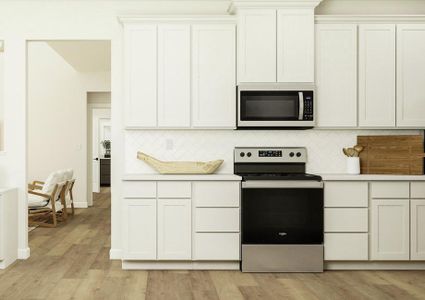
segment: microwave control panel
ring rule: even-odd
[[[311,91],[305,91],[303,92],[304,98],[304,111],[303,120],[312,120],[314,119],[313,114],[314,116],[313,97],[313,92]]]

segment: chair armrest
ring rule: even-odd
[[[31,194],[39,196],[46,198],[46,200],[48,200],[52,197],[50,195],[37,192],[35,192],[31,190],[29,190],[28,193]]]
[[[28,189],[31,190],[40,190],[43,188],[40,186],[32,184],[28,184]]]
[[[35,185],[44,185],[45,182],[41,181],[33,181],[32,184]]]

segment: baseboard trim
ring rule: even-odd
[[[19,248],[18,251],[18,259],[22,259],[24,260],[29,258],[30,256],[30,248],[28,247],[26,248]]]
[[[397,261],[391,262],[392,261],[375,262],[377,261],[372,262],[368,261],[363,262],[350,262],[345,261],[341,262],[325,262],[325,270],[425,270],[425,262],[416,261],[407,261],[405,262],[401,261]]]
[[[119,249],[110,249],[109,255],[111,260],[121,260],[121,250]]]
[[[77,208],[88,208],[88,206],[87,202],[74,202],[74,207]]]
[[[122,269],[127,270],[240,270],[240,265],[239,261],[207,261],[203,262],[195,261],[144,261],[122,260]]]

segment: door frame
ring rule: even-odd
[[[91,103],[87,102],[87,129],[86,127],[87,135],[87,202],[89,207],[93,205],[93,161],[92,163],[93,158],[93,154],[92,145],[93,145],[92,138],[92,133],[93,127],[92,129],[93,119],[93,110],[102,109],[109,109],[112,114],[111,107],[111,103]]]

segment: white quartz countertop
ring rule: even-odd
[[[174,175],[152,174],[127,174],[123,176],[123,181],[240,181],[242,178],[239,176],[232,174],[219,174],[197,175],[189,175],[191,174],[186,175],[182,174],[183,175]]]
[[[363,174],[359,175],[341,174],[321,174],[323,181],[425,181],[425,175],[383,175]]]

